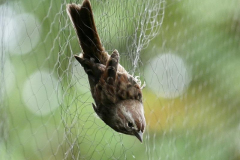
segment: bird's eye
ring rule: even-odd
[[[127,123],[128,127],[132,128],[133,127],[133,123],[129,122],[128,121],[128,125]]]

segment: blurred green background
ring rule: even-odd
[[[93,111],[91,103],[93,102],[86,75],[80,65],[74,60],[73,55],[81,52],[76,35],[66,13],[66,3],[82,3],[82,1],[30,0],[2,0],[0,3],[1,71],[0,83],[0,160],[11,159],[15,160],[36,159],[103,159],[176,160],[180,159],[197,160],[240,160],[240,24],[240,1],[210,0],[195,1],[187,0],[151,0],[147,1],[139,0],[114,0],[110,1],[100,0],[91,0],[98,32],[105,48],[110,53],[117,48],[121,57],[120,63],[132,74],[141,78],[148,85],[143,90],[145,114],[147,122],[147,126],[142,144],[134,137],[116,133],[102,122]]]

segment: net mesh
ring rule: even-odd
[[[97,117],[92,107],[93,102],[86,74],[78,62],[74,59],[73,55],[81,53],[77,38],[66,12],[66,3],[73,3],[81,4],[83,1],[28,0],[0,1],[0,46],[1,50],[0,69],[0,160],[11,159],[15,160],[30,159],[145,159],[153,160],[158,159],[171,160],[180,159],[235,160],[240,159],[240,111],[239,106],[240,82],[240,74],[239,70],[240,64],[240,1],[208,0],[197,1],[185,0],[174,1],[170,0],[131,0],[127,1],[121,0],[91,0],[96,26],[102,43],[109,54],[116,48],[120,54],[120,62],[133,76],[140,76],[141,82],[146,82],[146,86],[143,90],[143,101],[147,125],[142,144],[135,137],[117,133],[107,126]]]

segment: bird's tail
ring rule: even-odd
[[[101,43],[100,39],[97,32],[93,16],[91,5],[89,0],[84,0],[84,1],[80,7],[80,5],[72,4],[68,4],[67,7],[67,12],[72,22],[78,37],[79,41],[80,44],[83,51],[83,58],[85,58],[89,59],[94,58],[95,61],[102,64],[106,65],[107,62],[110,56],[108,54],[105,50]]]

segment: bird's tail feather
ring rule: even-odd
[[[80,44],[84,53],[83,54],[84,58],[88,58],[89,59],[94,58],[96,62],[106,65],[106,63],[110,57],[102,45],[99,37],[97,32],[93,16],[91,5],[89,0],[84,0],[84,1],[80,7],[80,5],[72,4],[68,4],[67,7],[67,12],[72,22],[77,34],[79,41]]]

